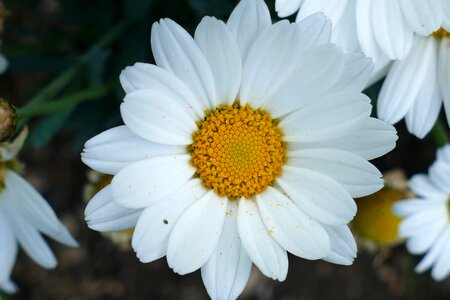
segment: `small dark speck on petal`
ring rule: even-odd
[[[164,224],[168,224],[168,220],[164,219],[163,222]]]

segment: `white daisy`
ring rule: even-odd
[[[446,113],[448,124],[450,123],[450,23],[443,23],[440,30],[427,37],[415,36],[412,49],[405,59],[396,61],[389,72],[379,96],[377,110],[380,118],[394,125],[404,117],[409,131],[421,139],[431,130],[437,119],[443,103]],[[450,4],[446,15],[450,18]]]
[[[317,12],[323,12],[333,23],[332,41],[338,44],[346,51],[363,51],[365,55],[373,59],[375,66],[375,70],[370,84],[383,77],[386,73],[390,64],[390,60],[404,59],[413,47],[413,35],[427,36],[437,30],[443,21],[449,21],[445,18],[444,11],[449,9],[448,0],[439,0],[433,1],[423,0],[291,0],[276,0],[276,10],[280,17],[288,16],[298,11],[297,22]]]
[[[446,0],[433,1],[423,0],[371,0],[367,1],[351,0],[334,0],[328,1],[306,0],[300,2],[296,0],[277,0],[276,7],[281,17],[295,12],[295,8],[300,10],[297,16],[298,21],[316,12],[324,12],[333,22],[332,40],[345,49],[351,51],[361,50],[369,57],[373,59],[376,67],[370,84],[385,75],[390,66],[388,58],[396,60],[391,69],[379,95],[378,116],[393,125],[405,117],[408,130],[419,138],[423,138],[432,128],[437,118],[444,98],[444,104],[450,125],[450,88],[448,84],[450,80],[450,41],[448,31],[450,27],[450,2]]]
[[[19,174],[12,170],[17,163],[13,159],[21,147],[26,135],[24,131],[14,143],[0,146],[0,157],[1,157],[0,168],[1,183],[0,192],[0,289],[8,293],[14,293],[17,289],[15,284],[10,279],[12,270],[17,256],[18,248],[18,244],[38,264],[44,268],[54,268],[57,264],[57,260],[42,236],[44,234],[59,242],[69,246],[77,246],[77,243],[57,217],[49,205],[35,189],[24,179]]]
[[[150,262],[165,256],[170,267],[179,274],[187,274],[201,268],[202,277],[209,294],[213,299],[235,299],[245,287],[253,263],[267,276],[281,281],[286,278],[288,267],[287,252],[311,260],[321,259],[345,265],[351,264],[356,254],[356,245],[347,225],[356,213],[356,206],[352,198],[371,194],[383,186],[380,172],[366,160],[383,155],[393,148],[397,139],[394,127],[370,117],[371,107],[369,99],[361,93],[372,71],[370,60],[360,54],[345,54],[330,42],[330,24],[323,15],[315,15],[298,24],[283,21],[272,25],[267,5],[261,0],[242,0],[226,23],[206,16],[196,29],[194,38],[172,20],[164,19],[153,25],[151,43],[157,66],[140,63],[125,69],[120,78],[127,94],[121,106],[121,112],[125,125],[108,130],[87,142],[81,158],[87,165],[100,172],[114,175],[112,182],[92,199],[86,210],[86,218],[90,227],[100,231],[121,230],[136,226],[132,241],[133,248],[142,262]]]
[[[407,239],[406,245],[409,252],[416,255],[425,254],[421,261],[416,268],[416,272],[423,272],[430,268],[432,276],[435,280],[444,280],[450,273],[450,165],[450,144],[438,150],[436,160],[429,169],[428,176],[424,174],[420,174],[413,176],[409,182],[410,189],[416,194],[417,198],[405,200],[399,203],[394,206],[394,212],[399,215],[405,217],[399,228],[399,234]]]

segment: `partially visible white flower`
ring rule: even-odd
[[[277,0],[276,8],[281,16],[295,12],[294,6],[300,9],[296,19],[300,20],[316,12],[324,12],[333,22],[332,40],[345,49],[350,51],[361,50],[374,61],[376,67],[369,85],[389,72],[379,96],[377,111],[380,118],[392,124],[396,123],[404,118],[409,131],[421,139],[431,130],[437,119],[443,100],[449,124],[450,122],[450,37],[448,33],[450,26],[450,1],[443,0],[305,0],[301,2],[294,0]],[[390,69],[390,59],[396,60]]]
[[[0,145],[0,153],[2,157],[0,164],[0,177],[1,182],[0,195],[0,289],[8,293],[14,293],[17,288],[10,278],[13,267],[17,257],[18,248],[19,244],[27,254],[38,264],[44,268],[54,268],[57,264],[57,260],[42,236],[42,234],[46,235],[66,245],[76,247],[77,243],[57,217],[51,208],[42,196],[23,178],[17,173],[10,168],[14,166],[13,158],[21,147],[26,134],[23,133],[15,143],[7,145]]]
[[[438,150],[436,160],[429,169],[428,176],[424,174],[420,174],[413,176],[409,182],[410,189],[416,194],[417,198],[405,200],[394,205],[394,212],[400,216],[405,217],[399,227],[399,234],[403,237],[407,239],[406,245],[409,252],[416,255],[420,255],[425,254],[416,268],[416,272],[423,272],[430,268],[432,269],[431,274],[435,280],[444,280],[450,273],[450,165],[450,144]]]
[[[391,60],[402,59],[407,56],[412,47],[414,34],[427,36],[439,28],[442,22],[446,20],[442,11],[449,8],[448,0],[316,0],[276,0],[276,9],[280,17],[288,16],[298,11],[297,20],[299,21],[317,12],[323,12],[333,23],[332,41],[338,44],[346,51],[363,51],[365,55],[373,59],[375,66],[373,77],[369,84],[379,79],[385,75]]]
[[[377,111],[380,118],[392,124],[396,123],[404,118],[409,132],[420,138],[424,137],[431,130],[437,119],[443,102],[447,118],[448,124],[450,124],[450,29],[449,23],[442,23],[443,28],[428,37],[415,36],[412,49],[405,59],[396,61],[389,72],[379,95]],[[450,9],[444,13],[450,18]]]
[[[202,277],[209,295],[214,299],[234,299],[241,293],[247,282],[253,262],[265,276],[281,281],[286,278],[288,270],[288,253],[310,260],[320,259],[343,265],[351,265],[356,255],[356,243],[347,225],[357,212],[353,198],[370,194],[382,188],[381,174],[368,160],[381,156],[393,148],[397,138],[393,127],[382,121],[370,117],[371,109],[370,100],[361,92],[372,72],[371,61],[362,54],[346,54],[329,42],[331,29],[329,21],[321,14],[313,15],[297,25],[284,21],[272,24],[268,9],[263,0],[242,0],[225,23],[206,16],[198,26],[193,37],[171,19],[164,19],[152,26],[151,45],[157,66],[139,63],[125,69],[120,77],[126,95],[120,109],[125,125],[107,130],[87,142],[81,157],[84,163],[99,172],[114,175],[112,182],[93,198],[86,209],[86,219],[91,228],[102,231],[121,230],[136,226],[131,244],[142,262],[150,262],[166,256],[169,265],[176,273],[185,274],[201,269]]]

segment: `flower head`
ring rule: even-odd
[[[288,267],[287,252],[311,260],[321,259],[345,265],[351,264],[356,254],[356,245],[347,224],[356,213],[356,205],[352,198],[371,194],[383,186],[380,172],[366,160],[385,154],[395,146],[396,134],[392,126],[370,117],[371,107],[369,99],[361,93],[372,71],[370,60],[360,54],[345,54],[330,42],[330,24],[323,15],[315,15],[298,24],[284,21],[272,24],[267,6],[261,0],[242,0],[225,23],[206,16],[196,29],[194,38],[172,20],[164,19],[153,25],[151,40],[153,52],[157,65],[137,64],[124,70],[121,76],[121,83],[127,94],[121,106],[121,113],[125,124],[102,133],[87,142],[81,158],[86,164],[97,171],[114,175],[113,181],[93,198],[86,209],[86,219],[96,230],[113,231],[136,226],[131,244],[142,262],[150,262],[165,256],[170,267],[179,274],[186,274],[201,268],[203,280],[211,297],[215,299],[232,299],[237,297],[246,285],[252,262],[267,276],[281,281],[286,278]]]
[[[443,102],[450,125],[450,87],[448,83],[450,79],[450,38],[448,33],[450,29],[450,3],[446,0],[429,1],[425,0],[402,1],[398,0],[385,1],[339,0],[326,1],[304,0],[277,0],[277,10],[280,16],[291,14],[298,10],[297,21],[317,12],[324,12],[333,22],[332,40],[348,51],[362,51],[375,62],[375,69],[370,84],[388,74],[379,96],[377,111],[380,118],[392,124],[396,123],[405,118],[409,132],[422,139],[431,129],[435,123]],[[390,61],[395,60],[391,68]]]
[[[436,161],[429,168],[428,176],[424,174],[415,175],[410,179],[409,184],[412,191],[416,194],[416,198],[405,200],[399,203],[394,206],[394,212],[405,218],[401,223],[399,229],[399,234],[407,239],[406,245],[409,252],[416,255],[425,254],[423,258],[416,268],[416,272],[423,272],[430,268],[432,276],[435,280],[444,280],[450,273],[450,172],[450,147],[448,145],[438,150]]]
[[[15,292],[17,288],[10,278],[11,274],[18,252],[18,244],[38,264],[44,268],[54,268],[57,263],[56,258],[43,238],[42,233],[57,241],[69,246],[76,246],[77,243],[57,217],[43,197],[23,178],[17,172],[18,163],[14,160],[15,156],[21,148],[26,136],[26,129],[12,143],[0,144],[0,259],[2,266],[0,270],[0,289],[9,293]]]

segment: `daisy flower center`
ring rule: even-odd
[[[232,198],[243,197],[248,198],[263,191],[268,186],[281,174],[281,168],[285,161],[285,144],[282,139],[282,134],[274,120],[264,111],[236,104],[232,106],[223,106],[207,113],[205,119],[197,123],[198,129],[193,135],[194,141],[189,150],[192,156],[191,162],[197,170],[197,175],[202,181],[206,188],[213,189],[218,195]]]
[[[440,28],[440,29],[434,32],[433,34],[436,38],[440,38],[449,37],[450,39],[450,33],[444,29],[442,28]]]

